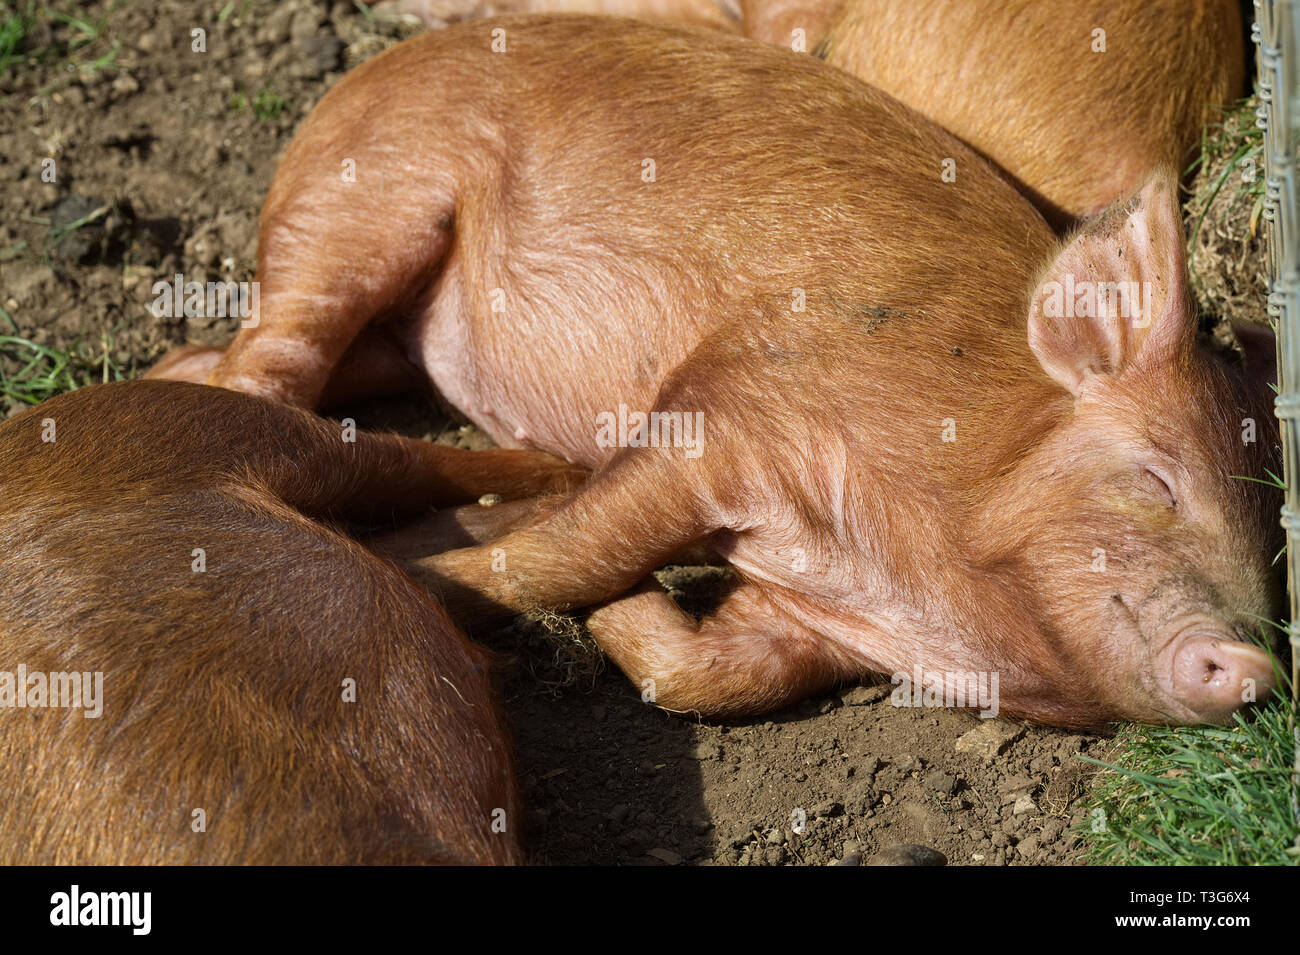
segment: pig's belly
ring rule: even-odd
[[[589,308],[564,314],[543,311],[541,303],[525,302],[498,313],[467,295],[461,268],[449,261],[431,301],[410,321],[406,350],[446,400],[503,447],[529,447],[547,451],[592,468],[611,458],[618,447],[600,446],[600,415],[618,416],[621,404],[631,411],[650,411],[663,379],[690,353],[705,332],[696,321],[679,317],[669,320],[644,303],[588,302]]]

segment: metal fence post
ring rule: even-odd
[[[1257,48],[1259,103],[1256,122],[1264,129],[1265,177],[1264,217],[1269,223],[1270,287],[1268,311],[1277,333],[1278,361],[1278,394],[1275,411],[1280,421],[1286,490],[1281,520],[1287,540],[1287,575],[1290,612],[1291,675],[1293,699],[1300,691],[1300,545],[1300,386],[1300,263],[1296,254],[1300,251],[1300,206],[1296,178],[1297,152],[1300,147],[1300,15],[1296,0],[1254,0],[1256,19],[1252,32]],[[1300,728],[1293,716],[1291,728],[1295,745],[1291,798],[1293,814],[1300,824]]]

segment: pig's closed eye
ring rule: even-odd
[[[1169,480],[1161,473],[1150,467],[1144,467],[1143,473],[1144,478],[1153,491],[1163,499],[1169,507],[1177,507],[1177,501]]]

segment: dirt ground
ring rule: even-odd
[[[223,343],[233,332],[234,320],[158,319],[149,310],[151,284],[179,273],[188,281],[253,279],[258,211],[279,154],[308,110],[344,70],[418,28],[369,18],[351,2],[158,2],[85,3],[76,12],[92,29],[44,16],[26,42],[51,51],[41,63],[9,69],[0,79],[0,300],[15,325],[0,332],[83,353],[88,364],[129,376],[145,368],[173,343]],[[1087,784],[1088,765],[1075,757],[1105,745],[1095,737],[979,719],[961,712],[894,708],[886,687],[850,687],[754,722],[718,726],[674,717],[643,704],[623,677],[576,642],[560,649],[543,628],[521,623],[487,641],[512,657],[503,676],[528,812],[527,845],[537,863],[764,865],[936,861],[935,852],[952,864],[1058,864],[1078,862],[1079,795]],[[478,441],[426,402],[357,408],[359,423],[471,445]],[[685,569],[664,578],[686,590],[707,591],[719,572]],[[206,53],[191,50],[195,29],[205,30]],[[42,181],[46,160],[53,160],[56,182]]]

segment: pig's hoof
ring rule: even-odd
[[[885,848],[872,858],[869,865],[874,866],[943,866],[947,864],[947,859],[943,854],[931,848],[915,844],[898,844]]]

